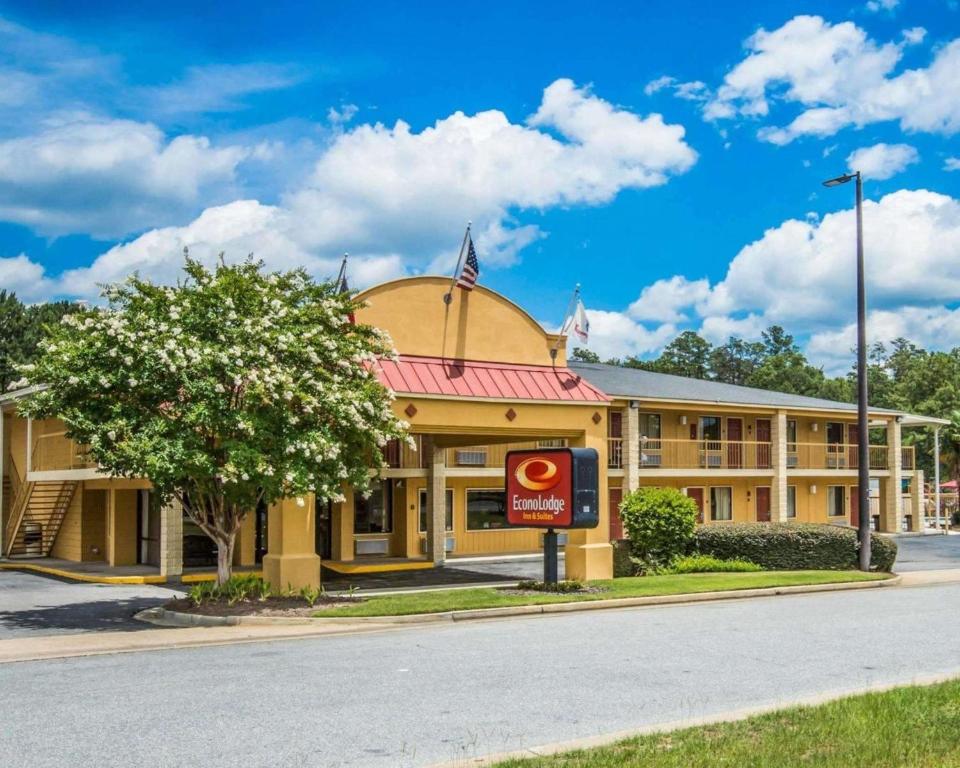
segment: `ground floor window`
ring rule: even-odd
[[[711,520],[716,521],[725,521],[732,520],[732,487],[713,487],[710,489],[711,505]]]
[[[358,491],[354,495],[354,532],[358,534],[389,533],[392,529],[392,514],[391,491],[392,485],[389,480],[381,480],[375,479],[370,482],[370,494],[365,499]]]
[[[420,489],[419,494],[419,532],[427,532],[427,493],[426,489]],[[453,531],[453,489],[445,489],[445,526],[447,531]]]
[[[840,517],[845,515],[846,509],[845,489],[841,486],[828,486],[827,491],[827,499],[828,515],[834,517]]]
[[[796,505],[796,486],[787,486],[787,511],[786,515],[788,519],[792,518],[796,518],[797,514]]]
[[[484,530],[499,529],[507,527],[507,522],[505,504],[505,492],[501,489],[478,489],[466,491],[466,521],[468,530]]]

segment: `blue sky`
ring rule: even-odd
[[[855,163],[864,171],[872,323],[878,340],[905,334],[922,344],[947,348],[960,344],[960,14],[951,0],[858,0],[849,4],[804,2],[711,3],[675,1],[659,3],[313,4],[234,2],[227,12],[202,4],[0,3],[0,210],[0,284],[33,301],[56,296],[95,297],[98,284],[138,270],[159,280],[174,280],[183,244],[205,259],[222,249],[237,259],[252,250],[274,267],[302,265],[321,277],[334,271],[339,253],[350,250],[354,286],[401,274],[449,270],[467,218],[474,221],[483,282],[517,300],[545,324],[558,324],[573,284],[580,281],[593,324],[590,345],[603,355],[652,354],[685,327],[722,342],[730,332],[754,338],[769,323],[782,323],[805,343],[811,356],[832,372],[849,367],[853,312],[852,187],[824,191],[819,182]]]

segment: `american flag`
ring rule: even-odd
[[[478,259],[471,236],[468,235],[468,248],[467,257],[465,261],[461,272],[457,280],[456,285],[465,290],[471,290],[476,283],[480,272]]]

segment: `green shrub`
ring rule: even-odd
[[[620,506],[620,516],[630,544],[631,553],[642,569],[653,569],[667,565],[677,556],[687,553],[695,530],[698,511],[696,503],[678,490],[669,488],[641,488],[625,496]]]
[[[744,559],[721,559],[710,555],[694,554],[675,558],[663,572],[675,574],[722,572],[754,572],[763,570],[761,566]]]
[[[253,598],[264,601],[272,595],[270,584],[255,574],[241,574],[232,576],[224,585],[220,586],[214,581],[199,582],[191,586],[188,592],[189,599],[198,606],[206,602],[213,602],[225,599],[230,605]]]
[[[723,559],[745,559],[766,569],[777,570],[844,570],[857,568],[858,543],[856,530],[852,527],[818,524],[796,524],[740,523],[734,524],[699,526],[694,534],[693,551]],[[872,536],[871,563],[874,570],[890,572],[896,559],[897,545],[892,539],[882,536]]]

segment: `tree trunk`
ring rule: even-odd
[[[217,540],[217,557],[218,561],[217,570],[217,581],[218,585],[222,586],[231,578],[233,557],[236,536],[236,532],[231,533],[223,533],[223,540]]]

